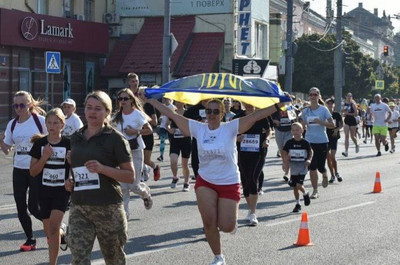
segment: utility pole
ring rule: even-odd
[[[170,11],[170,7],[171,5],[170,0],[164,0],[164,26],[163,47],[163,51],[162,72],[162,83],[164,84],[170,81],[170,67],[171,47],[171,43],[170,24],[171,20]]]
[[[337,0],[337,7],[336,30],[336,43],[337,47],[334,52],[334,77],[335,99],[335,108],[337,112],[341,111],[342,92],[343,82],[343,66],[342,31],[342,0]]]
[[[287,25],[286,40],[287,46],[285,62],[285,69],[286,67],[285,76],[285,82],[284,87],[286,92],[291,93],[292,93],[292,86],[293,64],[293,12],[293,0],[287,0]]]
[[[333,0],[327,0],[326,15],[327,25],[330,26],[331,26],[333,19],[332,1]],[[329,32],[332,32],[332,28],[330,28]]]

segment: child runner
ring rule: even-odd
[[[65,126],[62,132],[62,135],[68,137],[72,135],[75,131],[83,127],[83,124],[81,120],[77,114],[75,113],[76,109],[76,104],[74,100],[69,98],[68,97],[61,105],[63,112],[66,116],[65,121]]]
[[[293,138],[287,141],[283,148],[282,152],[283,162],[283,170],[289,170],[290,166],[290,180],[288,184],[293,188],[294,194],[296,201],[296,205],[292,212],[299,212],[301,209],[299,194],[299,190],[303,193],[303,197],[305,206],[308,206],[310,203],[310,197],[308,191],[306,191],[303,185],[305,177],[308,171],[308,167],[311,163],[313,152],[311,148],[310,143],[302,137],[303,127],[300,123],[296,122],[291,125],[291,131]]]

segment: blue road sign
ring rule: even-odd
[[[46,69],[46,73],[57,74],[61,73],[61,56],[60,52],[56,52],[46,51],[45,53]]]

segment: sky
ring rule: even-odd
[[[395,19],[393,15],[396,14],[400,14],[400,0],[342,0],[343,6],[343,12],[348,12],[358,7],[358,5],[361,1],[363,4],[363,8],[367,10],[373,14],[374,8],[378,8],[378,16],[382,17],[384,9],[386,12],[386,16],[391,15],[392,24],[395,28],[394,33],[400,32],[400,19]],[[310,1],[310,7],[315,11],[324,16],[325,16],[326,12],[326,0],[307,0]],[[332,0],[332,8],[336,13],[337,9],[336,4],[336,0]]]

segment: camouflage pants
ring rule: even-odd
[[[86,265],[90,263],[91,254],[95,238],[97,237],[100,247],[102,253],[106,264],[118,265],[119,264],[126,264],[124,246],[127,240],[127,221],[123,206],[122,204],[112,204],[114,205],[95,206],[83,205],[85,206],[71,205],[69,219],[69,223],[67,239],[72,255],[72,264]]]

